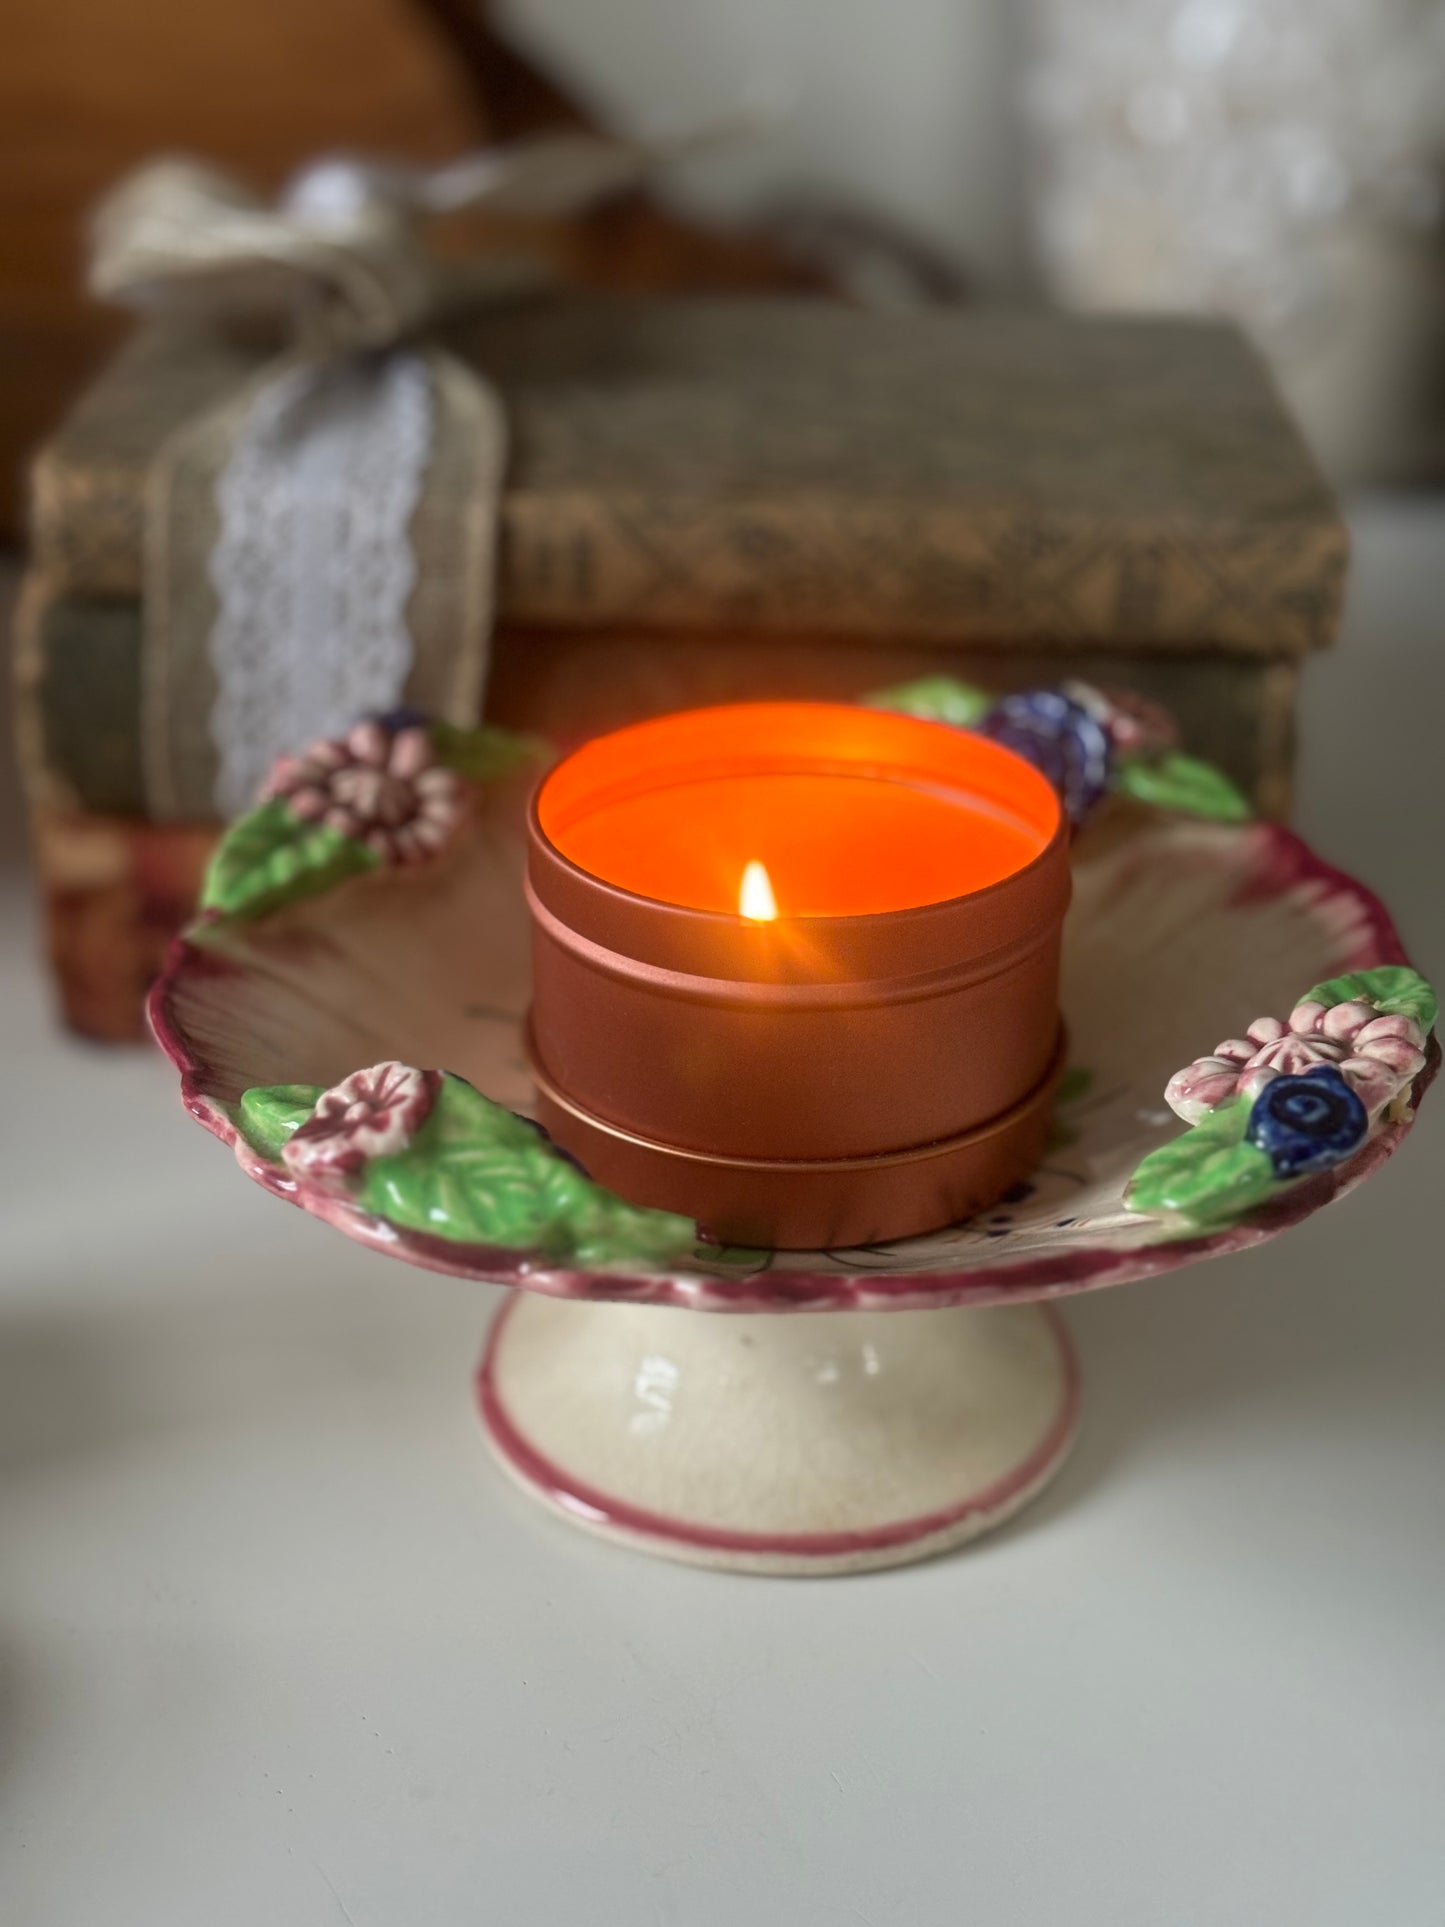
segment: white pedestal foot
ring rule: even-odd
[[[741,1571],[795,1574],[843,1573],[904,1563],[959,1545],[1008,1518],[1044,1487],[1066,1458],[1077,1424],[1078,1384],[1073,1352],[1056,1312],[1035,1306],[929,1311],[734,1316],[554,1299],[520,1291],[496,1320],[478,1379],[487,1438],[504,1467],[528,1492],[575,1525],[656,1555]]]

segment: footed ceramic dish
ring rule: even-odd
[[[407,714],[373,720],[278,767],[267,795],[217,851],[202,909],[151,995],[151,1022],[193,1116],[232,1148],[245,1175],[373,1249],[422,1267],[518,1287],[495,1322],[476,1385],[485,1433],[501,1463],[529,1493],[578,1526],[665,1556],[752,1571],[824,1573],[895,1564],[964,1542],[1018,1510],[1064,1462],[1078,1422],[1078,1371],[1053,1299],[1157,1274],[1271,1239],[1346,1193],[1400,1146],[1437,1064],[1434,995],[1409,964],[1380,902],[1278,825],[1252,822],[1224,778],[1180,753],[1168,720],[1139,702],[1077,687],[994,701],[961,684],[932,681],[875,700],[997,735],[1051,775],[1078,827],[1062,989],[1070,1047],[1051,1146],[1030,1180],[974,1220],[889,1246],[814,1252],[721,1249],[684,1221],[602,1192],[534,1128],[522,1030],[529,992],[523,810],[543,752],[495,731],[457,732]]]

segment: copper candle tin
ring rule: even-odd
[[[828,704],[761,704],[698,712],[640,725],[584,747],[545,779],[530,807],[527,891],[534,938],[529,1051],[538,1087],[538,1120],[596,1179],[632,1201],[684,1213],[723,1243],[822,1249],[883,1242],[953,1223],[996,1200],[1041,1157],[1062,1057],[1058,988],[1061,930],[1070,890],[1067,833],[1053,788],[1024,761],[993,743],[910,718]],[[691,784],[791,772],[865,778],[946,795],[1018,830],[1025,861],[987,886],[941,900],[851,914],[790,915],[781,889],[777,922],[753,922],[725,909],[695,907],[622,888],[564,853],[577,824],[629,797],[683,792]],[[885,875],[875,885],[884,900],[899,887]]]

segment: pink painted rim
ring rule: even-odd
[[[516,1298],[504,1305],[492,1326],[476,1377],[477,1402],[490,1443],[517,1477],[557,1509],[596,1529],[706,1552],[779,1558],[831,1560],[887,1551],[943,1536],[974,1519],[981,1525],[1018,1505],[1040,1486],[1069,1449],[1079,1424],[1080,1374],[1076,1350],[1059,1314],[1047,1306],[1043,1312],[1063,1365],[1063,1384],[1059,1407],[1040,1440],[1012,1470],[955,1505],[868,1530],[811,1534],[758,1534],[711,1526],[635,1507],[571,1475],[529,1442],[508,1414],[497,1384],[499,1352]]]
[[[179,1072],[183,1104],[194,1118],[232,1149],[247,1177],[370,1248],[417,1266],[450,1275],[535,1290],[552,1296],[652,1304],[727,1313],[939,1308],[1039,1301],[1146,1279],[1192,1263],[1253,1248],[1291,1228],[1366,1179],[1394,1153],[1409,1132],[1409,1120],[1385,1126],[1349,1162],[1295,1186],[1278,1201],[1221,1230],[1192,1236],[1163,1236],[1154,1244],[1061,1251],[974,1267],[966,1271],[883,1275],[766,1269],[732,1279],[721,1274],[613,1273],[560,1267],[544,1253],[452,1241],[400,1229],[361,1210],[347,1197],[304,1186],[251,1150],[217,1101],[205,1091],[206,1065],[192,1050],[173,1009],[178,988],[189,974],[226,974],[237,967],[179,937],[174,941],[146,1007],[155,1040]],[[1374,892],[1314,854],[1298,836],[1278,824],[1261,823],[1240,830],[1259,845],[1259,858],[1245,890],[1275,892],[1311,882],[1322,887],[1322,900],[1346,898],[1364,926],[1365,936],[1340,971],[1410,962],[1388,912]],[[1429,1059],[1412,1092],[1417,1107],[1440,1067],[1441,1053],[1433,1039]]]

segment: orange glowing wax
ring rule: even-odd
[[[537,801],[541,828],[557,850],[580,869],[636,896],[704,911],[738,914],[745,875],[754,864],[766,872],[779,919],[869,915],[937,903],[983,890],[1023,870],[1044,851],[1059,828],[1059,803],[1049,783],[1022,759],[983,738],[905,716],[835,704],[759,703],[685,712],[615,732],[583,747],[551,773]]]

